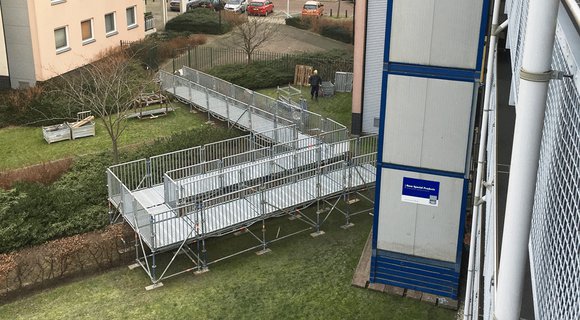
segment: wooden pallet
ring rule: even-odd
[[[314,69],[312,66],[300,65],[296,65],[295,67],[294,84],[298,86],[305,86],[309,84],[308,80]]]

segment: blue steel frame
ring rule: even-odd
[[[477,83],[480,77],[487,25],[490,0],[483,0],[476,64],[475,69],[462,69],[400,63],[390,61],[390,41],[391,35],[393,0],[387,0],[387,8],[383,74],[381,93],[381,102],[377,162],[373,231],[370,282],[382,283],[457,299],[466,211],[469,180],[465,178],[469,169],[466,164],[465,172],[449,172],[387,163],[383,163],[383,152],[388,74],[458,81]],[[381,177],[383,168],[430,174],[455,178],[460,178],[464,180],[455,263],[446,262],[414,256],[385,251],[377,249],[378,227],[381,187]],[[380,270],[390,269],[390,276],[382,277]],[[405,266],[410,267],[412,273],[405,273]],[[412,275],[411,279],[400,277],[405,274]],[[473,99],[478,99],[475,94]],[[445,288],[445,283],[450,285]]]

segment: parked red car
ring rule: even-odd
[[[274,6],[271,0],[255,0],[250,2],[250,3],[247,7],[247,11],[248,15],[262,15],[266,16],[270,13],[273,13]]]

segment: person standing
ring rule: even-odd
[[[309,83],[311,87],[311,99],[318,99],[318,97],[320,86],[322,82],[322,80],[318,74],[318,70],[314,70],[312,75],[309,78]]]

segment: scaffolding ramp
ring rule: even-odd
[[[136,265],[144,269],[155,287],[161,285],[161,280],[189,271],[205,272],[210,264],[223,259],[207,261],[206,239],[244,230],[255,223],[262,223],[262,236],[250,233],[257,241],[257,245],[236,254],[256,249],[266,253],[268,244],[300,232],[311,230],[315,236],[322,233],[321,226],[334,210],[345,216],[345,227],[351,226],[350,216],[359,213],[337,207],[340,200],[349,204],[351,194],[356,193],[365,200],[373,201],[359,191],[374,188],[376,165],[377,135],[350,138],[347,129],[337,122],[284,102],[279,101],[184,66],[182,77],[161,71],[160,77],[163,89],[191,107],[205,112],[211,117],[226,121],[229,125],[248,131],[248,135],[112,166],[107,169],[108,191],[112,222],[123,218],[136,232]],[[286,236],[267,239],[265,229],[267,219],[287,215],[303,222],[306,228]],[[184,254],[192,263],[190,267],[176,272],[170,272],[170,267],[179,254]],[[160,267],[156,256],[165,252],[172,252],[174,256]],[[315,205],[317,209],[315,215],[303,214],[302,209]],[[331,208],[324,212],[323,207]]]

